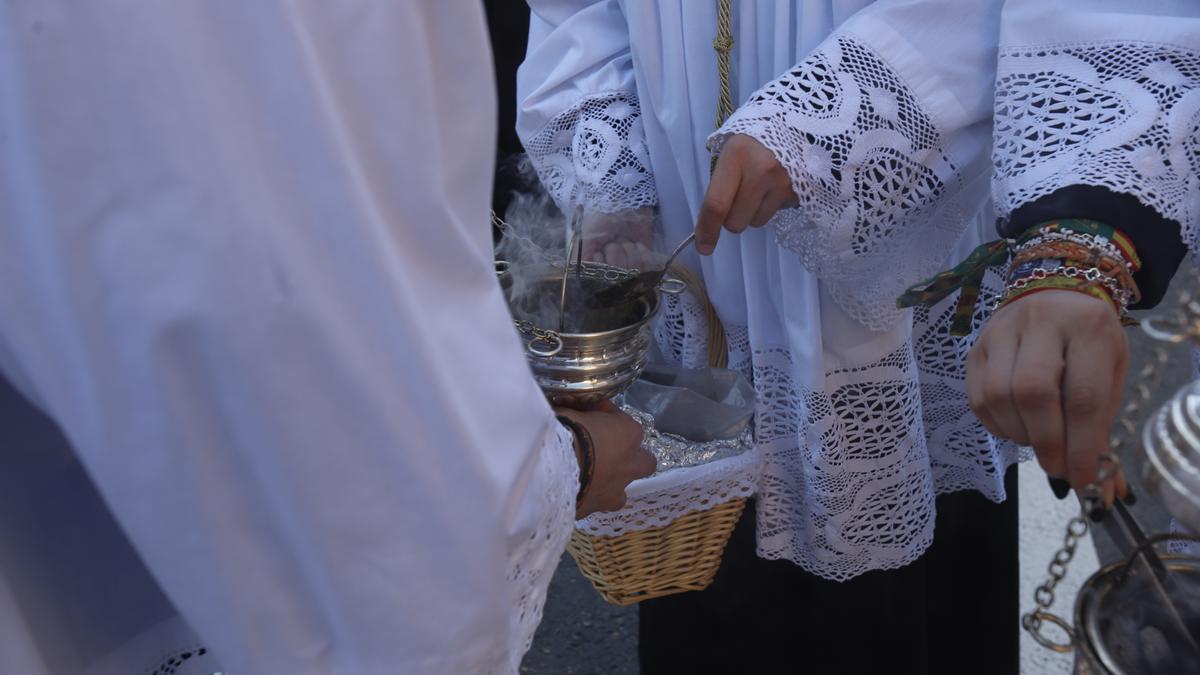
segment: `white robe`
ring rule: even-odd
[[[731,133],[748,133],[770,149],[789,172],[801,207],[779,213],[768,228],[722,238],[712,258],[689,260],[700,269],[730,338],[730,363],[752,377],[759,395],[756,433],[766,463],[758,491],[758,554],[786,559],[828,579],[847,579],[870,570],[895,568],[919,558],[932,540],[936,494],[972,488],[997,501],[1004,499],[1003,473],[1021,452],[987,434],[970,411],[964,392],[964,360],[974,340],[948,334],[953,298],[933,308],[899,312],[893,303],[905,288],[958,261],[979,241],[994,238],[993,219],[1030,200],[1079,181],[1129,191],[1183,224],[1189,243],[1197,238],[1194,157],[1196,82],[1191,21],[1199,5],[1185,0],[1089,3],[1084,0],[733,0],[732,86],[736,113],[713,135],[719,82],[713,40],[717,33],[716,0],[533,0],[530,48],[519,77],[519,131],[543,182],[561,205],[577,201],[604,212],[657,205],[666,244],[677,242],[693,229],[708,182],[711,155]],[[659,338],[668,355],[687,365],[703,365],[707,330],[696,304],[686,301],[669,303]],[[1075,41],[1097,43],[1090,63],[1062,50],[1040,59],[1018,58],[1019,52]],[[1081,93],[1061,106],[1038,104],[1070,96],[1077,80],[1103,89],[1107,111]],[[1103,61],[1103,48],[1136,51],[1137,57]],[[1001,279],[989,272],[983,297],[995,296]],[[973,317],[976,329],[988,318],[986,301]],[[1137,139],[1137,156],[1124,157],[1124,143]],[[1065,84],[1042,71],[1061,71]],[[990,184],[997,208],[986,205]]]
[[[8,433],[29,420],[6,418],[0,468],[0,673],[146,673],[187,652],[178,672],[283,673],[514,673],[540,616],[544,593],[571,528],[578,474],[569,439],[532,380],[492,269],[488,209],[495,130],[495,105],[483,10],[471,0],[405,3],[388,0],[111,0],[17,0],[0,4],[0,369],[57,423],[71,444],[16,445]]]
[[[784,233],[798,229],[794,218],[736,237],[726,234],[710,259],[691,261],[702,269],[710,296],[730,337],[730,364],[752,377],[759,395],[756,437],[766,462],[758,493],[758,554],[788,560],[829,579],[847,579],[873,569],[897,568],[918,558],[932,541],[936,493],[972,487],[997,501],[1004,498],[1002,471],[1018,457],[1015,447],[992,440],[972,416],[963,393],[962,364],[970,343],[946,339],[945,305],[913,319],[893,306],[902,288],[934,272],[986,234],[985,218],[972,219],[986,199],[990,90],[978,73],[992,68],[998,17],[997,2],[824,0],[733,1],[733,78],[735,105],[793,68],[817,70],[814,98],[828,97],[827,109],[809,106],[817,127],[844,154],[867,154],[861,175],[871,178],[876,167],[893,185],[847,183],[826,191],[797,190],[833,220],[829,227],[805,229],[826,235],[821,246],[789,242]],[[716,29],[715,1],[533,1],[530,50],[519,76],[519,129],[543,180],[560,201],[580,198],[602,211],[657,203],[667,244],[680,240],[693,228],[708,181],[719,79],[712,44]],[[705,328],[694,302],[669,304],[661,338],[667,353],[687,365],[703,365]],[[865,255],[844,255],[862,220],[872,226]],[[955,200],[933,199],[928,182],[956,188]],[[879,214],[856,215],[869,196],[878,196]],[[918,191],[922,208],[904,212],[904,197]],[[756,109],[744,105],[727,126],[747,121]],[[587,135],[586,153],[572,137],[576,126]],[[870,87],[876,99],[857,95]]]

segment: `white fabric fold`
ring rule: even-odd
[[[78,672],[116,653],[123,673],[151,671],[171,645],[138,650],[138,638],[175,612],[228,673],[516,673],[573,519],[577,469],[568,440],[531,377],[494,274],[488,215],[496,113],[483,10],[477,2],[396,3],[389,0],[211,0],[0,3],[0,368],[51,416],[70,441],[73,475],[93,487],[115,524],[83,555],[67,546],[8,546],[31,532],[69,532],[68,481],[47,480],[31,495],[20,475],[52,475],[51,452],[29,453],[29,472],[0,472],[0,495],[28,497],[0,521],[0,572],[19,602],[0,600],[1,624],[26,627],[0,635],[5,673]],[[66,595],[64,581],[98,577],[84,592]],[[6,468],[26,448],[0,443]]]

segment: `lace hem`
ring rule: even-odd
[[[531,645],[537,627],[540,623],[551,578],[569,538],[574,517],[575,499],[578,488],[578,472],[571,433],[555,422],[539,456],[545,518],[531,534],[514,549],[510,556],[507,578],[514,601],[509,630],[509,673],[519,673],[520,661]]]
[[[657,195],[642,125],[639,102],[634,94],[626,92],[609,92],[586,97],[553,118],[546,127],[526,144],[526,150],[542,182],[560,208],[567,211],[572,204],[583,203],[593,210],[608,213],[657,205]]]
[[[1002,480],[1007,467],[1029,455],[1013,444],[990,436],[971,412],[965,392],[965,358],[975,340],[949,335],[956,296],[934,307],[915,310],[913,339],[891,353],[857,367],[826,371],[818,386],[809,386],[812,363],[797,361],[789,347],[751,343],[752,328],[727,324],[731,367],[748,373],[756,389],[755,441],[763,459],[762,477],[757,486],[758,554],[766,559],[786,559],[826,579],[847,580],[870,570],[899,568],[919,558],[932,542],[936,495],[971,489],[998,503],[1006,498]],[[659,339],[664,357],[686,366],[704,365],[682,361],[690,355],[704,354],[705,320],[688,297],[668,299],[662,310]],[[989,272],[984,281],[983,298],[994,298],[1004,287],[998,274]],[[990,302],[981,302],[974,318],[975,336],[990,313]]]
[[[910,285],[937,272],[986,193],[983,182],[966,180],[964,170],[951,155],[941,131],[903,78],[867,46],[843,35],[823,45],[795,68],[758,91],[708,141],[715,154],[732,134],[748,134],[768,148],[788,171],[801,202],[797,208],[781,211],[772,221],[780,246],[797,253],[806,268],[821,277],[838,303],[859,322],[878,331],[896,323],[904,314],[895,307],[895,299]]]
[[[1196,252],[1200,212],[1200,52],[1173,45],[1123,41],[1107,41],[1007,49],[1000,53],[996,95],[993,193],[1000,217],[1005,218],[1020,206],[1069,185],[1086,184],[1133,195],[1160,214],[1181,224],[1184,240]]]

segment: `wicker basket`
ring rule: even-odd
[[[719,567],[726,544],[745,506],[745,499],[738,498],[702,511],[689,513],[664,526],[612,536],[592,535],[577,529],[573,532],[567,548],[581,572],[607,602],[618,605],[629,605],[648,599],[706,588],[712,581]],[[708,360],[711,367],[725,367],[728,356],[724,328],[708,300],[702,280],[683,265],[672,265],[672,274],[687,283],[690,292],[703,303],[709,327],[708,344]]]
[[[737,499],[703,511],[690,513],[665,526],[609,537],[589,535],[577,530],[572,535],[567,547],[581,572],[608,603],[625,606],[644,600],[683,592],[704,589],[711,583],[719,567],[724,549],[745,505],[745,499]]]

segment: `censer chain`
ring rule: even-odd
[[[1200,288],[1200,270],[1192,267],[1188,284],[1178,293],[1177,304],[1181,308],[1165,321],[1148,320],[1142,328],[1157,341],[1150,357],[1137,374],[1133,395],[1123,405],[1114,430],[1110,437],[1110,451],[1100,456],[1097,479],[1085,488],[1079,513],[1068,521],[1063,546],[1057,550],[1048,567],[1048,577],[1034,592],[1035,610],[1022,616],[1022,625],[1040,645],[1057,652],[1066,653],[1074,652],[1076,637],[1069,622],[1049,611],[1055,600],[1055,589],[1065,576],[1079,543],[1091,529],[1086,515],[1103,503],[1103,485],[1122,470],[1116,450],[1136,443],[1142,416],[1161,380],[1164,367],[1168,362],[1170,346],[1185,341],[1200,341],[1200,308],[1191,289]],[[1057,642],[1042,633],[1042,629],[1047,621],[1059,627],[1067,636],[1066,642]]]

